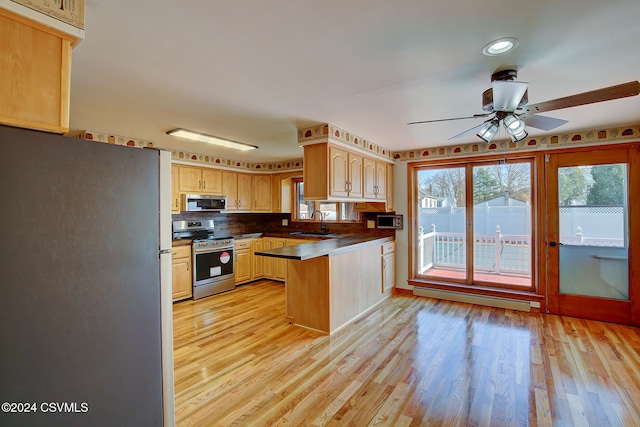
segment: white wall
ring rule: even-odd
[[[395,212],[404,216],[404,230],[396,230],[396,288],[413,290],[413,286],[407,285],[408,275],[409,255],[408,232],[409,225],[408,196],[407,167],[407,162],[396,162],[394,166],[394,182],[393,191]]]

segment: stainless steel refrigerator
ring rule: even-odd
[[[158,426],[174,424],[171,283],[170,155],[157,149],[139,149],[83,140],[16,128],[0,126],[0,404],[0,425],[95,426]]]

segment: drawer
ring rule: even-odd
[[[250,249],[251,247],[251,239],[244,239],[242,240],[236,240],[235,243],[235,248],[236,250],[245,249]]]
[[[191,246],[189,245],[181,245],[177,246],[173,246],[171,250],[172,255],[172,259],[181,258],[189,258],[191,255]]]
[[[395,241],[391,242],[388,242],[383,244],[382,247],[382,255],[395,252]]]

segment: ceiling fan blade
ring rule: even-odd
[[[640,95],[640,83],[636,81],[608,87],[565,97],[530,105],[523,107],[524,112],[534,113],[543,112],[567,108],[584,105],[634,96]]]
[[[527,90],[529,84],[525,82],[498,80],[494,80],[492,83],[493,105],[493,111],[514,112],[517,108],[522,98]]]
[[[486,117],[494,113],[487,113],[485,114],[476,114],[472,116],[464,117],[453,118],[443,119],[431,120],[423,121],[419,121],[407,123],[407,125],[417,124],[430,123],[448,121],[460,120],[478,118]]]
[[[526,126],[532,127],[546,131],[549,131],[565,124],[569,122],[566,120],[545,116],[530,114],[523,114],[518,116],[525,121]]]
[[[466,135],[480,129],[486,122],[484,122],[467,130],[463,132],[452,137],[448,138],[448,140],[452,140]]]

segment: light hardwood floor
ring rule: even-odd
[[[288,324],[284,318],[284,286],[278,282],[262,281],[198,301],[186,301],[174,304],[176,418],[179,426],[313,426],[317,425],[458,426],[545,426],[640,426],[640,329],[580,319],[526,313],[396,294],[367,315],[329,337]]]

